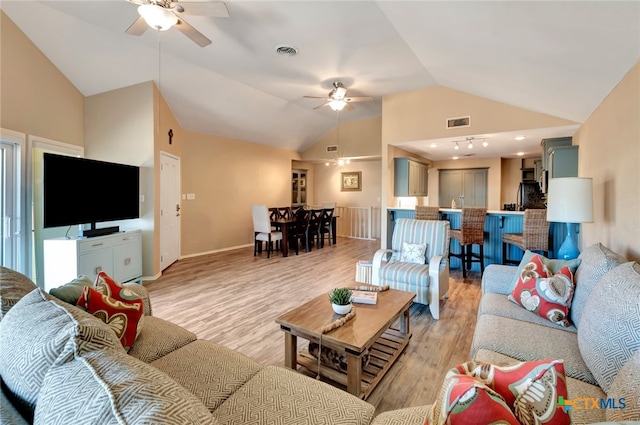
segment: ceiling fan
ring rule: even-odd
[[[340,111],[344,109],[354,109],[349,103],[356,102],[372,101],[373,97],[346,97],[347,90],[341,82],[337,81],[332,83],[334,88],[331,92],[330,91],[327,97],[309,96],[304,96],[305,98],[324,99],[326,102],[314,108],[317,109],[326,106],[328,106],[335,111]]]
[[[228,17],[229,14],[225,3],[216,1],[181,2],[168,0],[126,0],[129,2],[138,5],[138,12],[140,15],[131,25],[126,31],[127,34],[141,36],[148,27],[161,31],[169,30],[173,26],[201,47],[211,44],[211,40],[206,37],[183,19],[181,15],[195,15],[217,17]]]

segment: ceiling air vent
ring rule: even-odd
[[[470,127],[470,116],[465,116],[461,117],[449,118],[446,121],[446,129],[458,128],[461,127]]]
[[[279,45],[275,47],[276,52],[280,55],[287,56],[289,57],[294,56],[298,54],[298,49],[295,47],[287,45]]]
[[[329,145],[327,146],[326,147],[326,152],[337,152],[338,150],[338,146],[336,145]]]

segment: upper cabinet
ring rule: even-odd
[[[428,196],[428,165],[421,163],[409,158],[394,158],[394,196],[400,197],[405,196]]]
[[[578,160],[579,146],[572,146],[572,137],[564,137],[559,138],[544,139],[541,141],[542,151],[542,172],[539,181],[541,189],[546,194],[548,183],[548,179],[562,177],[578,177]]]
[[[572,137],[563,137],[559,138],[541,139],[542,153],[542,169],[548,171],[549,169],[549,158],[550,150],[556,147],[567,146],[572,146]]]
[[[578,146],[562,146],[550,149],[548,163],[549,161],[549,170],[548,168],[549,178],[568,177],[578,177]]]

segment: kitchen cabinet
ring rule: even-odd
[[[549,168],[549,150],[556,147],[567,146],[572,146],[572,137],[562,137],[558,138],[541,139],[542,153],[542,169],[548,172]]]
[[[560,146],[549,149],[549,171],[548,169],[549,178],[570,177],[578,177],[578,160],[579,146]]]
[[[416,161],[409,158],[394,158],[394,196],[428,196],[428,165]]]
[[[131,281],[142,276],[142,236],[140,230],[136,230],[89,238],[60,238],[48,239],[44,241],[44,282],[46,291],[69,282],[79,276],[84,275],[94,280],[98,272],[103,271],[120,283]]]
[[[465,206],[470,206],[487,207],[487,193],[488,169],[484,168],[480,169],[439,170],[439,206],[442,208],[450,208],[454,199],[457,208],[461,208]]]

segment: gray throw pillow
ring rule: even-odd
[[[62,286],[56,288],[52,288],[49,293],[54,296],[61,300],[73,305],[77,305],[76,304],[85,286],[93,287],[93,281],[88,277],[83,275],[74,279],[70,282]]]
[[[576,286],[570,312],[570,320],[576,327],[580,327],[580,322],[584,307],[593,289],[602,276],[615,267],[626,262],[624,258],[597,242],[585,249],[578,257],[581,261],[580,265],[576,271],[575,276]]]
[[[608,393],[615,378],[622,367],[634,353],[640,350],[640,291],[640,265],[634,262],[628,262],[613,269],[602,277],[594,288],[585,305],[577,335],[580,353],[586,365],[604,392]]]

